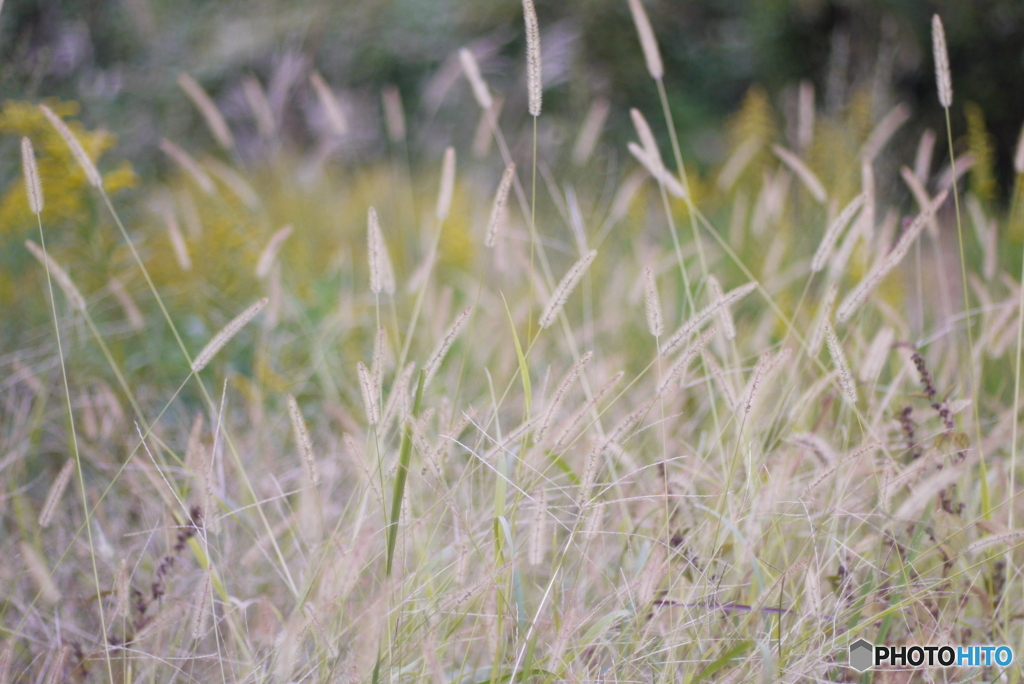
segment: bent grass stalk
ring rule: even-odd
[[[188,352],[178,329],[170,315],[159,292],[154,283],[148,269],[137,250],[109,196],[103,187],[101,178],[96,168],[62,120],[46,107],[41,105],[41,109],[64,140],[98,192],[111,215],[135,262],[139,267],[154,298],[180,350],[188,363],[192,366],[192,357]],[[255,508],[266,531],[269,535],[283,573],[286,578],[293,593],[297,593],[296,586],[282,552],[251,481],[244,467],[234,442],[229,433],[224,431],[225,440],[247,492],[256,503]],[[192,373],[195,377],[205,402],[210,410],[215,410],[216,405],[198,374]],[[80,471],[79,476],[83,489],[83,503],[84,501],[84,483]],[[89,535],[91,540],[91,528],[87,525]],[[225,592],[222,596],[226,601],[227,597]]]
[[[969,367],[970,386],[975,395],[975,399],[972,403],[976,442],[979,453],[979,473],[982,515],[986,520],[991,518],[992,505],[988,482],[986,461],[982,448],[981,428],[978,410],[980,394],[975,366],[974,345],[966,262],[960,204],[955,171],[955,162],[950,111],[953,95],[950,70],[944,29],[939,15],[935,14],[932,21],[933,50],[939,99],[944,111],[951,167],[954,171],[952,186],[957,224],[957,234],[959,247],[965,322],[968,344],[968,356],[966,361]]]
[[[37,224],[40,241],[40,249],[43,259],[62,380],[67,418],[70,435],[71,459],[75,465],[85,520],[94,585],[98,596],[102,590],[100,582],[86,489],[63,346],[61,338],[57,307],[53,290],[50,265],[41,218],[44,200],[40,181],[31,144],[27,138],[23,138],[22,148],[26,188]],[[58,132],[69,136],[66,141],[75,143],[72,150],[77,158],[88,160],[82,148],[60,120],[48,108],[42,107],[49,120],[59,122]],[[104,648],[104,657],[109,677],[113,682],[113,667],[109,648]],[[106,618],[103,605],[99,603],[98,608],[102,633],[107,634]],[[62,650],[61,669],[68,653]],[[99,175],[92,166],[94,181]],[[39,521],[41,525],[49,520],[47,516]],[[86,308],[82,300],[81,311]]]

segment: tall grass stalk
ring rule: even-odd
[[[968,344],[968,356],[966,361],[969,368],[970,386],[975,396],[972,405],[973,421],[975,425],[975,438],[979,455],[979,472],[982,514],[985,519],[990,519],[992,512],[992,505],[988,482],[986,461],[984,456],[978,407],[980,392],[975,365],[974,343],[965,253],[959,195],[956,179],[955,168],[956,159],[953,144],[950,110],[953,96],[947,48],[944,30],[940,17],[936,14],[932,19],[933,50],[940,103],[944,111],[951,168],[954,169],[952,188],[955,206],[964,304],[964,313]],[[979,357],[978,363],[984,363]]]
[[[47,287],[63,387],[72,459],[75,465],[85,522],[94,584],[98,596],[102,593],[96,556],[96,546],[93,538],[90,513],[73,406],[59,322],[59,316],[54,293],[41,215],[44,203],[42,186],[40,180],[31,143],[27,137],[22,139],[23,171],[30,208],[35,216],[40,240],[40,248],[44,256]],[[104,658],[109,678],[113,682],[113,668],[109,648],[104,648]],[[105,635],[107,631],[105,611],[103,606],[101,602],[97,605],[102,633]],[[63,662],[67,656],[67,651],[62,650],[62,657],[59,664],[54,667],[54,672],[63,669]]]

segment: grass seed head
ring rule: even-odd
[[[389,295],[393,295],[396,288],[395,276],[392,264],[380,226],[378,217],[375,207],[370,207],[368,211],[368,243],[371,291],[377,294],[383,292]]]
[[[94,163],[85,151],[80,142],[60,117],[45,105],[40,105],[41,110],[68,147],[85,174],[90,184],[101,189],[103,184],[102,177]]]
[[[63,501],[63,497],[68,485],[75,466],[75,460],[69,457],[66,461],[51,486],[42,509],[39,516],[38,523],[40,528],[44,529],[48,527],[52,520],[58,506]]]
[[[85,312],[86,308],[86,301],[64,269],[58,264],[35,243],[30,240],[26,240],[25,245],[29,251],[47,270],[49,274],[57,283],[72,307],[78,311]]]
[[[283,243],[293,232],[292,226],[287,225],[274,232],[261,254],[256,267],[256,277],[262,280],[270,274],[273,266]]]
[[[21,142],[22,162],[22,169],[25,182],[29,208],[36,215],[41,214],[44,204],[44,198],[34,152],[31,142],[28,137],[23,137]]]
[[[660,299],[658,292],[654,274],[652,269],[649,266],[644,269],[644,288],[645,311],[649,331],[655,338],[660,337],[664,330]]]
[[[200,111],[218,144],[226,150],[234,146],[233,136],[222,114],[208,94],[196,80],[189,74],[183,72],[178,75],[177,82]]]
[[[941,106],[946,109],[951,107],[953,95],[951,76],[946,39],[943,24],[939,15],[935,14],[932,18],[932,32],[933,52],[938,95]]]
[[[663,78],[664,72],[663,64],[655,35],[646,12],[640,0],[629,0],[629,5],[633,20],[637,30],[648,70],[652,78],[659,80]]]
[[[259,300],[233,319],[213,337],[194,359],[191,369],[193,373],[198,373],[207,366],[221,349],[243,328],[256,317],[269,301],[268,297]]]
[[[481,74],[479,67],[473,52],[466,48],[459,49],[459,57],[462,67],[464,73],[471,86],[475,98],[480,107],[484,110],[489,110],[493,104],[493,99],[488,87]]]
[[[533,0],[522,0],[523,7],[526,41],[528,105],[528,110],[531,116],[536,117],[540,116],[542,105],[542,76],[540,36],[539,25]]]
[[[456,156],[454,148],[450,146],[446,148],[444,155],[436,211],[437,220],[442,223],[447,219],[451,208],[454,190],[456,166]]]
[[[338,136],[346,135],[349,130],[348,122],[334,93],[318,72],[314,71],[310,76],[310,82],[313,87],[332,133]]]
[[[597,250],[593,250],[576,261],[557,286],[539,320],[539,325],[543,328],[549,328],[554,322],[564,307],[569,297],[583,275],[597,256]]]
[[[485,239],[485,247],[492,248],[496,246],[498,233],[506,211],[510,192],[515,177],[516,167],[514,163],[509,163],[503,173],[494,198]]]

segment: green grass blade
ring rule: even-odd
[[[515,327],[510,310],[503,294],[502,298],[509,320],[518,360],[520,372],[524,389],[524,401],[527,414],[529,414],[531,409],[531,399],[532,395],[531,388],[529,370]]]
[[[391,577],[399,522],[412,448],[411,428],[408,424],[403,428],[398,466],[393,497],[391,516],[388,526],[386,565],[386,576]],[[411,417],[418,415],[423,392],[425,375],[421,370],[419,378]]]

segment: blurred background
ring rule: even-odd
[[[470,147],[480,115],[458,65],[457,48],[470,46],[493,89],[504,96],[502,126],[526,126],[521,11],[519,0],[305,0],[301,2],[162,0],[6,0],[0,13],[1,87],[5,98],[36,100],[45,95],[78,101],[87,127],[104,127],[118,137],[115,155],[127,158],[143,179],[168,173],[168,161],[158,153],[159,139],[187,140],[191,149],[215,146],[199,115],[176,83],[180,71],[191,73],[213,97],[233,129],[243,163],[288,149],[301,155],[317,150],[325,123],[308,78],[317,69],[338,95],[351,128],[343,149],[318,151],[361,164],[389,153],[381,91],[398,94],[409,125],[407,152],[414,163],[424,151],[435,164],[438,151],[451,142],[462,148]],[[723,122],[739,108],[752,87],[761,86],[777,112],[795,109],[799,81],[813,82],[819,112],[827,116],[848,107],[853,93],[868,93],[875,120],[900,101],[909,105],[913,116],[902,139],[904,159],[911,158],[920,129],[945,127],[936,101],[930,42],[930,17],[935,11],[943,16],[949,41],[956,103],[977,103],[994,147],[998,198],[1008,198],[1013,154],[1024,113],[1024,2],[1013,0],[653,0],[646,1],[666,63],[666,83],[686,157],[704,171],[720,163],[729,151]],[[628,107],[658,112],[657,94],[647,75],[625,0],[539,0],[546,89],[541,144],[553,145],[577,127],[595,99],[606,98],[611,105],[605,135],[622,145],[631,135]],[[263,86],[275,135],[262,135],[245,83],[254,77]],[[954,131],[966,129],[962,106],[954,108]],[[9,160],[0,181],[9,181],[18,171]]]

